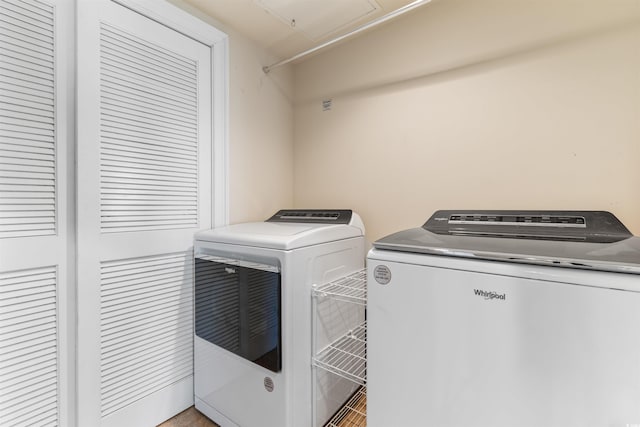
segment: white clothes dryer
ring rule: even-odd
[[[316,381],[323,390],[314,391],[312,377],[312,285],[325,283],[363,268],[365,252],[364,227],[360,217],[350,210],[282,210],[266,221],[233,225],[197,233],[194,242],[195,265],[195,407],[223,427],[318,427],[323,425],[355,391],[357,386],[347,380],[334,376]],[[351,304],[337,306],[334,320],[315,326],[324,330],[317,333],[317,339],[345,333],[364,321],[364,308]],[[329,342],[318,342],[319,347]]]

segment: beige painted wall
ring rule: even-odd
[[[588,209],[613,211],[636,235],[640,235],[640,2],[634,0],[564,0],[437,0],[418,11],[298,64],[295,69],[294,200],[297,207],[351,207],[362,215],[371,241],[398,230],[421,225],[436,209]],[[322,111],[321,100],[332,98],[332,110]]]
[[[230,156],[229,169],[230,185],[229,189],[230,223],[264,220],[280,209],[293,206],[293,109],[292,105],[293,81],[291,69],[281,69],[267,77],[262,70],[262,66],[274,62],[275,58],[268,56],[265,52],[244,38],[230,36]]]
[[[275,62],[277,59],[248,39],[180,0],[171,0],[171,2],[214,26],[229,35],[229,218],[231,224],[250,221],[262,221],[283,207],[291,207],[293,203],[293,78],[291,67],[284,67],[267,77],[262,71],[262,66]]]

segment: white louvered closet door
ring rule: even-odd
[[[73,48],[72,28],[73,10],[69,1],[47,0],[0,0],[0,427],[32,426],[61,426],[69,424],[70,383],[69,352],[74,347],[69,343],[68,294],[71,287],[67,260],[70,198],[68,192],[70,177],[67,155],[72,146],[70,139],[73,118],[69,114],[72,90],[66,77],[73,73],[69,55]]]
[[[110,1],[80,0],[78,7],[78,145],[78,385],[79,426],[153,426],[193,404],[193,267],[192,244],[194,231],[211,227],[211,52],[209,47],[124,7]]]

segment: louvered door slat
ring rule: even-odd
[[[28,21],[36,25],[40,24],[45,28],[52,18],[51,14],[42,9],[35,9],[26,2],[21,2],[21,0],[5,0],[3,3],[3,8],[6,14],[15,16],[17,18]]]
[[[0,340],[4,339],[3,337],[22,333],[22,331],[27,331],[41,327],[46,327],[55,321],[55,313],[53,310],[50,315],[32,316],[30,319],[25,316],[21,319],[15,319],[14,323],[3,322],[3,331],[0,335]]]
[[[187,74],[176,72],[165,65],[160,65],[155,61],[150,61],[139,55],[126,54],[113,49],[109,43],[102,47],[103,58],[110,63],[114,70],[119,70],[126,73],[125,69],[131,71],[127,74],[144,78],[148,76],[154,81],[165,85],[172,89],[182,93],[195,91],[197,88],[195,80]]]
[[[21,410],[14,409],[6,418],[0,419],[0,423],[4,423],[1,425],[21,425],[30,426],[51,425],[55,425],[57,416],[50,414],[56,409],[57,401],[50,391],[49,393],[44,392],[42,394],[35,396],[33,403],[40,409],[34,412],[30,407],[25,408],[21,408]]]
[[[57,290],[55,267],[0,273],[0,426],[14,426],[31,425],[35,417],[50,420],[52,426],[57,423],[57,406],[58,378],[57,361],[58,341],[56,313]]]
[[[0,238],[23,237],[56,234],[55,199],[56,164],[55,159],[54,86],[55,73],[53,68],[54,46],[54,16],[52,7],[36,1],[2,1],[0,12],[0,31],[2,60],[0,64],[0,151]]]
[[[149,340],[156,343],[157,339],[150,337],[155,333],[161,334],[165,337],[168,337],[164,332],[168,326],[179,328],[185,326],[189,326],[188,317],[183,316],[183,312],[190,300],[185,299],[179,301],[175,307],[180,310],[175,313],[166,314],[159,316],[157,312],[148,309],[146,312],[131,314],[133,313],[126,314],[126,318],[114,318],[109,322],[104,323],[105,331],[102,336],[103,349],[111,349],[106,351],[102,361],[106,363],[115,358],[120,357],[119,350],[128,350],[122,345],[129,340],[133,340],[138,344],[142,345],[141,340]],[[144,325],[144,327],[132,332],[128,327],[128,322],[133,321],[139,326]],[[127,351],[127,354],[133,356],[133,353]]]
[[[124,312],[128,309],[133,313],[137,308],[141,306],[138,299],[144,296],[144,300],[146,305],[168,300],[182,300],[190,298],[190,293],[188,289],[175,289],[175,280],[179,280],[183,277],[175,274],[174,276],[158,282],[159,289],[151,291],[147,293],[143,292],[133,293],[116,298],[109,302],[103,302],[102,308],[105,313],[109,313],[111,309],[115,309],[119,312]],[[172,281],[174,286],[170,286]]]
[[[144,172],[134,173],[121,169],[119,170],[115,168],[104,168],[107,170],[102,170],[103,175],[105,178],[129,180],[133,182],[146,183],[157,185],[174,185],[181,184],[184,186],[188,186],[194,181],[189,177],[185,177],[178,174],[173,175],[158,173],[142,173]],[[103,205],[130,204],[128,200],[123,199],[122,203],[112,202],[107,203],[103,200],[101,200]],[[164,205],[169,205],[173,204],[178,205],[182,205],[181,201],[176,200],[172,203],[168,202]]]
[[[42,369],[43,371],[48,368],[55,370],[57,362],[57,355],[55,349],[47,351],[40,351],[30,354],[28,358],[23,359],[4,364],[0,369],[0,378],[22,378],[22,376],[28,374],[37,369]],[[17,405],[20,402],[16,402]]]
[[[181,61],[172,61],[162,55],[165,52],[159,51],[154,52],[149,49],[150,45],[142,45],[135,41],[124,36],[117,30],[112,30],[107,26],[103,26],[102,39],[105,53],[116,58],[133,58],[133,63],[141,65],[147,64],[154,69],[169,76],[195,84],[196,80],[193,76],[194,67]]]
[[[55,172],[54,167],[54,162],[50,160],[46,160],[34,159],[33,156],[18,157],[12,153],[4,153],[6,154],[0,157],[0,170],[15,171],[17,172],[21,170],[29,172],[39,172],[51,174]]]
[[[8,319],[2,320],[3,324],[3,331],[0,335],[2,337],[18,333],[19,334],[25,330],[29,330],[40,327],[47,327],[55,322],[55,306],[51,310],[20,316],[14,316],[9,321]]]
[[[51,107],[54,103],[47,101],[45,101],[41,98],[23,96],[19,96],[15,91],[12,92],[0,90],[0,96],[5,101],[3,104],[3,110],[7,110],[20,111],[38,115],[50,117],[54,114]]]
[[[30,141],[30,145],[24,141],[5,139],[0,141],[0,149],[4,156],[10,158],[31,159],[50,162],[48,163],[55,165],[51,158],[54,153],[52,148],[47,146],[38,146],[37,141]]]
[[[124,279],[118,277],[103,281],[104,285],[112,284],[114,289],[110,291],[106,290],[103,293],[103,307],[108,307],[110,303],[116,302],[121,299],[136,295],[154,295],[162,292],[165,286],[171,287],[174,280],[184,277],[192,278],[191,274],[186,275],[181,271],[167,273],[151,278],[148,273],[131,274]]]
[[[10,119],[17,121],[19,125],[31,124],[35,125],[39,123],[42,128],[42,124],[46,124],[48,128],[53,128],[54,122],[53,112],[31,109],[12,104],[8,102],[0,107],[0,114],[2,114],[3,118]]]
[[[7,138],[0,138],[0,152],[4,153],[5,156],[25,158],[29,158],[37,160],[44,160],[52,162],[55,164],[53,148],[45,144],[40,143],[37,141],[29,141]]]
[[[102,75],[103,81],[116,85],[121,85],[148,93],[155,93],[157,97],[170,101],[182,107],[186,110],[190,109],[195,110],[197,102],[194,98],[195,93],[190,94],[174,88],[164,83],[153,78],[153,75],[144,75],[121,69],[107,63],[106,60],[102,63]]]
[[[192,363],[192,271],[193,265],[190,252],[104,262],[101,266],[101,376],[102,412],[104,416],[124,407],[164,386],[191,375]]]
[[[104,308],[102,311],[106,317],[113,316],[126,316],[130,319],[135,318],[140,320],[148,311],[156,306],[163,305],[167,306],[181,303],[188,300],[185,294],[169,294],[165,295],[160,295],[150,298],[144,298],[144,302],[135,301],[128,304],[121,304],[123,305],[109,308]],[[146,322],[142,321],[139,323],[142,324]]]
[[[6,386],[6,390],[10,393],[22,390],[26,387],[32,386],[38,384],[48,383],[56,380],[56,373],[52,371],[41,371],[34,375],[26,376],[22,378],[17,378],[12,381],[5,382]],[[29,402],[22,402],[11,409],[15,410],[22,407],[27,408],[30,408]]]
[[[53,67],[48,63],[38,64],[35,60],[24,55],[16,55],[9,51],[8,54],[3,56],[3,67],[11,67],[11,70],[20,71],[24,72],[24,77],[30,77],[44,81],[45,83],[52,83]]]
[[[175,314],[164,318],[159,318],[152,316],[145,319],[144,323],[149,328],[134,334],[127,330],[126,324],[110,325],[110,332],[104,336],[104,349],[109,348],[109,356],[104,358],[103,363],[104,370],[117,366],[113,361],[117,359],[120,360],[127,358],[134,360],[141,355],[140,351],[133,353],[129,351],[129,343],[132,342],[136,344],[139,350],[143,345],[142,339],[153,345],[148,346],[149,351],[156,352],[152,349],[156,346],[160,347],[162,343],[171,343],[182,338],[186,337],[187,329],[191,328],[189,320],[179,314]],[[167,327],[174,327],[178,331],[184,331],[185,334],[175,337],[167,336],[164,332]]]
[[[139,309],[133,313],[112,313],[108,316],[108,320],[102,321],[102,326],[105,331],[105,337],[108,337],[111,332],[117,333],[123,327],[127,326],[131,320],[135,320],[142,324],[150,325],[155,322],[161,322],[167,314],[166,313],[160,314],[158,312],[152,305],[143,309]],[[191,300],[178,301],[174,307],[174,312],[179,314],[172,314],[169,316],[179,316],[185,310],[190,310],[191,304]],[[104,358],[111,357],[107,355]]]
[[[182,164],[193,165],[192,159],[196,152],[188,147],[181,147],[174,144],[161,144],[157,141],[151,141],[133,137],[123,138],[116,135],[111,137],[105,136],[102,140],[103,151],[109,155],[116,154],[122,152],[124,157],[129,153],[140,153],[150,158],[165,159],[169,156]]]
[[[21,304],[24,297],[28,300],[35,299],[47,299],[46,292],[54,293],[56,289],[51,287],[51,283],[56,277],[47,277],[43,278],[44,275],[38,274],[34,274],[23,277],[27,280],[15,280],[9,281],[6,279],[1,279],[3,282],[0,291],[0,308],[16,306]],[[28,280],[32,278],[34,280]]]
[[[113,50],[107,41],[101,48],[103,61],[102,68],[106,73],[105,75],[112,75],[125,76],[127,81],[138,82],[153,88],[161,88],[175,96],[181,98],[189,104],[195,104],[193,101],[193,95],[197,90],[195,79],[177,74],[167,73],[160,69],[157,69],[152,63],[141,60],[139,56],[131,55],[127,55],[123,52],[118,52]]]
[[[194,125],[186,125],[183,123],[178,123],[174,124],[169,121],[165,121],[158,119],[153,119],[141,116],[136,117],[124,111],[115,111],[105,107],[103,110],[103,116],[110,121],[135,128],[142,132],[149,133],[155,135],[159,133],[164,135],[178,137],[183,140],[194,144],[197,136]]]
[[[43,33],[53,37],[53,33],[52,28],[48,25],[48,21],[45,17],[35,13],[30,13],[23,8],[16,7],[10,3],[4,3],[0,12],[0,16],[4,15],[14,21],[18,21],[27,25],[39,28]]]
[[[24,177],[27,178],[49,179],[53,180],[55,177],[53,168],[37,165],[33,166],[17,163],[7,163],[13,159],[0,158],[0,177],[3,176],[18,178]]]
[[[22,41],[35,47],[46,48],[53,43],[53,35],[44,31],[39,27],[23,21],[15,20],[5,15],[0,14],[0,29],[4,34],[11,33],[19,35]]]
[[[21,375],[16,375],[12,377],[6,376],[1,377],[0,380],[9,387],[20,386],[21,383],[37,381],[44,378],[55,378],[56,375],[55,370],[55,360],[42,363],[39,369],[21,372]],[[12,409],[19,408],[31,408],[32,403],[29,401],[22,401],[17,403]]]
[[[179,130],[189,129],[189,135],[193,136],[193,129],[197,125],[188,118],[176,116],[170,112],[163,115],[156,112],[150,112],[141,108],[136,105],[132,105],[124,106],[110,100],[103,100],[103,111],[110,116],[115,117],[122,118],[136,122],[143,123],[154,126],[160,126],[163,128]]]
[[[122,280],[124,279],[132,279],[134,275],[139,274],[144,277],[148,277],[149,273],[155,273],[160,276],[164,275],[167,272],[162,270],[171,270],[182,265],[185,261],[181,258],[165,257],[160,257],[156,258],[140,260],[136,259],[120,261],[118,270],[104,270],[102,276],[102,284],[109,285],[109,289],[119,291],[119,287],[128,288],[129,285]],[[106,298],[110,293],[106,288],[102,296]]]
[[[0,77],[0,96],[12,101],[16,99],[19,99],[41,105],[43,108],[53,110],[53,104],[54,100],[51,92],[45,92],[34,89],[20,82],[10,82],[6,79]]]
[[[39,322],[33,322],[30,324],[23,324],[18,327],[10,328],[12,327],[4,327],[2,333],[0,333],[0,341],[6,341],[31,335],[40,335],[46,332],[48,333],[51,328],[51,324],[49,319],[45,319]]]
[[[12,345],[20,343],[29,343],[31,339],[34,341],[44,337],[51,337],[51,332],[55,332],[55,328],[50,325],[39,325],[23,328],[19,331],[11,333],[2,333],[2,340],[8,345]]]
[[[0,87],[28,95],[32,95],[45,100],[53,100],[54,96],[53,94],[54,90],[53,85],[47,80],[20,74],[17,72],[7,71],[0,68]]]
[[[102,386],[103,390],[116,390],[112,386],[131,375],[138,375],[142,376],[146,375],[147,365],[149,361],[167,358],[173,359],[177,350],[190,345],[191,341],[187,336],[190,328],[187,320],[173,329],[180,334],[176,337],[167,336],[158,328],[150,332],[151,337],[142,342],[137,339],[133,339],[129,341],[123,341],[113,346],[110,350],[113,354],[109,359],[104,361],[102,372]],[[128,349],[131,344],[135,344],[135,355]]]
[[[105,113],[102,117],[101,130],[105,133],[113,132],[114,134],[126,137],[131,136],[145,139],[149,142],[155,144],[159,142],[169,146],[176,146],[176,145],[188,147],[195,151],[197,142],[193,137],[186,133],[168,132],[147,125],[125,120],[118,120],[118,118],[112,117]]]
[[[4,43],[0,45],[0,55],[7,61],[13,63],[20,61],[18,63],[24,66],[38,70],[51,70],[53,73],[53,64],[51,56],[38,54],[32,51],[25,51],[24,49],[20,49],[16,44]]]
[[[190,82],[195,86],[196,79],[193,78],[192,74],[195,67],[189,64],[185,64],[180,60],[176,61],[172,61],[163,56],[164,52],[162,50],[154,52],[148,48],[152,45],[140,45],[137,41],[124,36],[116,28],[115,31],[107,25],[103,27],[102,39],[105,43],[103,47],[105,53],[114,57],[122,59],[132,57],[134,64],[138,64],[144,68],[148,65],[154,68],[157,72],[166,73],[167,76]]]
[[[194,102],[190,102],[185,96],[183,98],[171,96],[173,94],[156,91],[151,81],[146,81],[144,90],[140,90],[139,84],[140,82],[122,75],[113,72],[106,68],[104,73],[101,77],[101,84],[109,91],[107,92],[112,94],[120,90],[124,95],[136,98],[138,97],[156,102],[159,104],[164,103],[169,105],[178,111],[188,115],[193,113],[196,107]]]
[[[184,168],[176,167],[170,164],[154,162],[141,163],[139,159],[131,160],[126,158],[117,158],[114,156],[103,156],[104,165],[102,169],[104,171],[126,173],[142,174],[152,176],[156,176],[165,177],[169,175],[172,177],[182,177],[191,180],[194,178],[198,171],[192,168]]]
[[[45,159],[55,159],[54,153],[54,147],[50,144],[48,139],[32,134],[31,135],[14,133],[14,134],[8,136],[0,137],[0,142],[13,145],[10,150],[14,152],[21,149],[15,146],[24,147],[25,153],[30,153],[36,150],[40,153],[49,156]]]
[[[176,191],[172,189],[164,189],[160,188],[152,189],[147,188],[143,189],[129,189],[125,187],[114,189],[108,186],[102,193],[106,200],[112,196],[119,196],[125,198],[129,194],[134,195],[138,195],[142,198],[150,196],[171,196],[180,197],[184,199],[189,199],[197,197],[197,193],[190,191],[180,192],[182,191]]]
[[[192,364],[180,364],[176,363],[165,372],[172,372],[155,377],[149,377],[148,379],[131,384],[122,384],[127,386],[132,390],[128,393],[114,398],[103,400],[104,414],[110,414],[122,407],[126,406],[127,402],[142,392],[154,393],[164,388],[167,383],[172,384],[186,377],[191,374]]]
[[[20,388],[9,393],[3,394],[0,404],[1,405],[6,402],[16,401],[20,401],[28,396],[32,396],[36,397],[43,394],[54,394],[56,390],[56,378],[54,375],[51,380],[41,382]],[[5,412],[10,417],[12,407]]]
[[[33,215],[42,217],[43,216],[50,217],[54,211],[54,205],[52,201],[40,202],[38,198],[38,203],[25,203],[21,201],[20,204],[16,204],[6,205],[0,204],[0,212],[7,217],[16,217],[22,214],[22,212],[27,212],[30,214],[43,214],[41,215]]]
[[[125,112],[130,112],[134,115],[139,114],[147,114],[154,117],[163,118],[176,121],[188,125],[196,125],[195,119],[191,111],[188,110],[183,112],[179,109],[179,105],[168,105],[157,103],[148,102],[152,98],[148,97],[146,100],[142,93],[138,96],[134,96],[123,91],[116,93],[105,84],[101,93],[101,101],[103,108],[111,108],[109,109]]]
[[[30,66],[37,67],[38,70],[51,69],[53,74],[53,58],[50,54],[51,50],[39,49],[35,50],[27,46],[24,42],[13,39],[11,39],[2,33],[0,29],[0,54],[4,58],[11,59],[13,62],[22,61],[24,67],[29,67]]]
[[[110,41],[111,40],[119,40],[121,48],[117,51],[128,51],[137,56],[154,60],[162,66],[168,68],[172,68],[176,70],[180,70],[192,79],[196,80],[193,76],[193,72],[196,67],[195,63],[184,60],[183,56],[172,52],[143,39],[130,35],[111,25],[103,23],[101,26],[102,31],[101,35],[102,40]]]
[[[151,107],[150,105],[139,102],[133,99],[129,99],[126,103],[119,99],[115,99],[109,96],[105,93],[101,100],[104,111],[109,111],[114,115],[120,114],[127,115],[134,118],[145,118],[180,125],[193,126],[197,125],[189,115],[177,115],[175,110],[158,106]]]
[[[53,10],[49,4],[45,4],[37,0],[3,0],[3,3],[10,6],[18,7],[18,11],[26,16],[32,17],[37,20],[39,17],[47,23],[53,16]]]
[[[12,5],[19,6],[22,14],[23,13],[26,15],[32,15],[35,17],[40,16],[48,20],[53,19],[53,8],[48,4],[46,4],[37,0],[3,0],[4,3]]]
[[[190,366],[189,362],[185,360],[176,360],[174,356],[177,354],[185,355],[189,353],[191,343],[187,342],[178,347],[174,342],[170,348],[163,349],[167,353],[155,353],[152,357],[148,357],[141,360],[139,364],[127,369],[123,368],[120,374],[110,383],[103,381],[101,392],[112,397],[104,399],[106,407],[110,406],[114,402],[121,402],[126,401],[129,396],[134,395],[145,385],[159,386],[159,384],[167,379],[175,379],[177,374],[184,374],[184,370]],[[152,377],[144,372],[139,371],[143,365],[146,369],[151,368],[162,373]],[[125,388],[130,391],[125,394],[113,394],[113,390],[120,390]]]
[[[174,112],[177,116],[189,118],[194,116],[193,107],[174,100],[168,97],[165,97],[158,93],[139,91],[135,85],[131,85],[126,82],[116,82],[105,78],[101,80],[101,98],[104,99],[106,98],[125,101],[133,100],[136,106],[135,100],[141,103],[146,103],[150,109],[167,109],[167,111]]]
[[[15,52],[19,52],[19,54],[16,58],[22,58],[26,61],[29,62],[34,59],[53,65],[53,54],[50,48],[37,46],[16,37],[16,34],[11,34],[8,30],[4,29],[0,25],[0,46],[2,46],[6,55],[11,55]]]
[[[34,421],[39,420],[41,417],[48,418],[51,423],[55,422],[55,417],[49,415],[56,406],[57,404],[57,400],[55,396],[50,393],[45,393],[33,398],[32,404],[41,409],[38,413],[34,414],[32,409],[30,404],[25,404],[14,407],[4,420],[0,419],[0,423],[6,423],[2,425],[19,425],[19,423],[23,423],[25,425],[37,425]],[[34,420],[34,415],[37,417]],[[44,425],[47,425],[46,420]]]

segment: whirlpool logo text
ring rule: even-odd
[[[494,291],[487,291],[478,289],[474,289],[474,295],[482,297],[486,300],[506,300],[506,293],[501,294]]]

